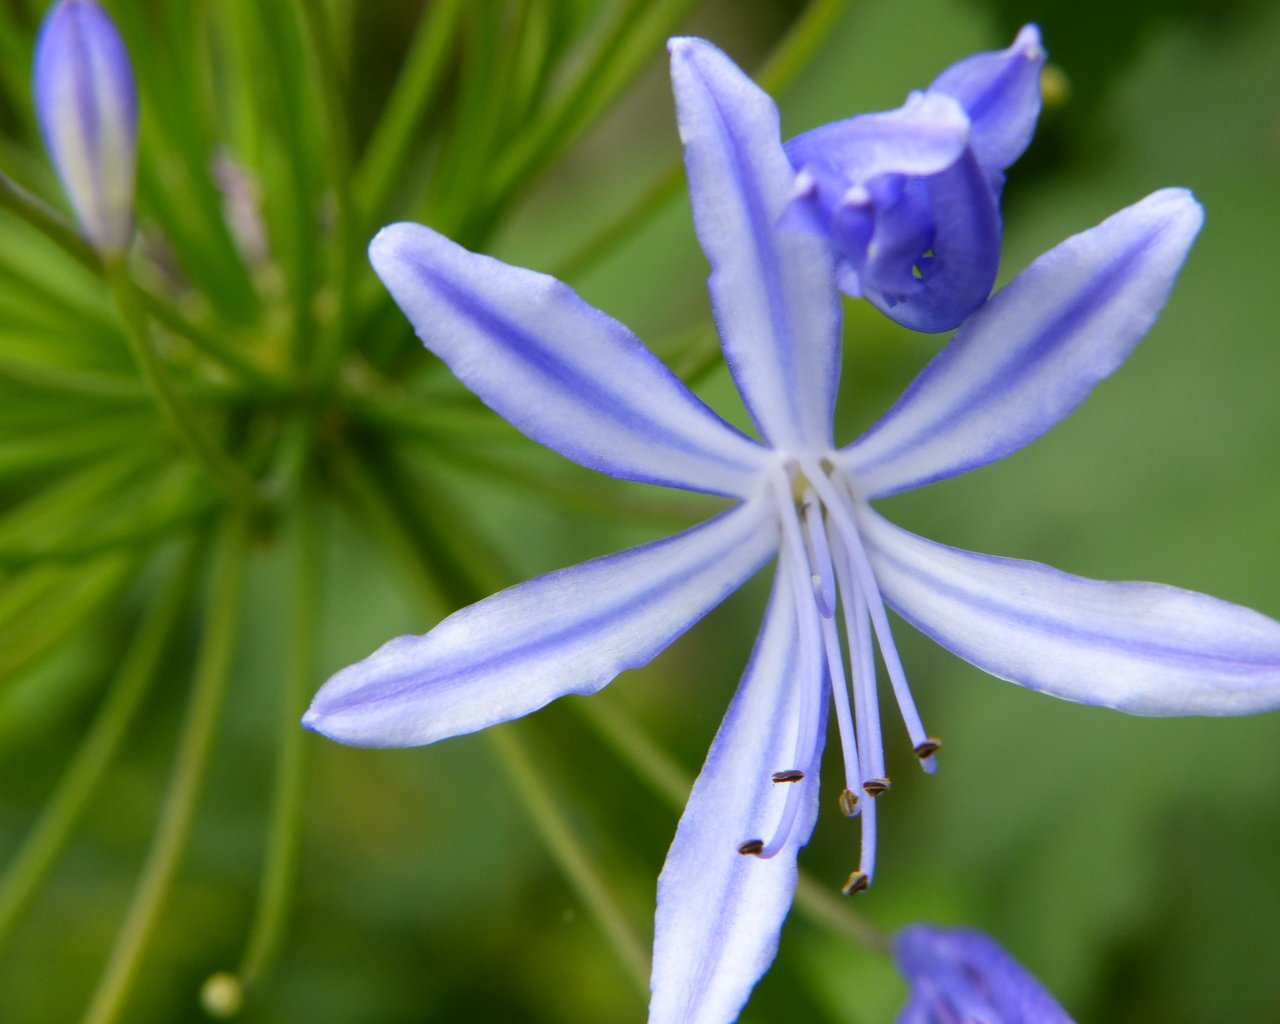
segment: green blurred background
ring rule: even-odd
[[[1044,114],[1036,142],[1009,176],[1004,281],[1046,248],[1163,185],[1190,186],[1208,210],[1206,224],[1163,317],[1133,357],[1068,421],[1031,448],[987,469],[882,503],[899,524],[949,544],[1041,561],[1100,579],[1153,579],[1209,592],[1279,617],[1280,263],[1280,7],[1262,0],[1023,2],[1016,0],[850,0],[779,101],[786,136],[855,112],[893,107],[960,56],[1006,45],[1023,22],[1036,19],[1068,95]],[[900,624],[896,636],[927,726],[947,743],[937,777],[925,779],[886,712],[893,792],[883,799],[879,873],[873,890],[840,907],[886,929],[919,920],[986,928],[1034,971],[1081,1022],[1280,1022],[1280,758],[1275,714],[1240,720],[1146,720],[1056,701],[983,676]],[[481,735],[410,751],[350,750],[308,735],[297,891],[281,957],[249,993],[239,1019],[249,1022],[608,1022],[642,1020],[645,999],[531,814],[531,794]],[[661,656],[589,700],[567,698],[514,727],[534,776],[642,947],[650,941],[654,884],[680,811],[670,792],[694,776],[745,663],[763,603],[767,572]],[[679,155],[661,45],[595,124],[476,234],[488,250],[512,262],[559,273],[682,368],[707,362],[705,272],[682,191],[651,209],[621,243],[582,262],[579,248],[662,177]],[[232,672],[193,832],[122,1013],[132,1023],[201,1020],[200,986],[241,959],[263,867],[291,613],[287,526],[261,532],[250,560]],[[449,443],[414,443],[407,459],[419,494],[438,509],[439,543],[497,586],[677,530],[716,505],[595,478],[504,428],[408,342],[408,329],[384,311],[379,330],[403,347],[407,399],[456,411]],[[200,616],[187,624],[63,856],[0,952],[0,1021],[77,1021],[88,1003],[131,896],[169,780]],[[56,647],[0,680],[0,871],[16,853],[98,709],[140,600],[172,566],[162,550]],[[447,588],[430,593],[377,542],[368,511],[337,501],[316,507],[324,544],[313,686],[395,633],[423,631],[450,609]],[[777,961],[742,1016],[746,1022],[891,1021],[906,992],[889,962],[851,938],[848,918],[827,918],[828,898],[792,912]],[[864,306],[846,302],[846,369],[837,439],[849,440],[888,405],[940,343],[898,330]],[[331,6],[348,70],[346,125],[357,153],[385,99],[421,5],[383,0]],[[697,3],[680,30],[711,37],[746,68],[756,68],[804,6],[771,0]],[[830,897],[857,859],[857,829],[827,807],[801,864]],[[1,108],[6,169],[32,151],[29,117],[12,86]],[[697,374],[699,392],[738,423],[746,420],[722,366]],[[19,55],[42,5],[6,0],[6,53]],[[111,3],[133,45],[155,4]],[[5,476],[0,499],[17,509],[47,478]],[[10,263],[0,279],[0,315],[16,325],[19,289]],[[563,26],[586,34],[609,5],[577,2]],[[0,450],[25,428],[0,407]],[[446,173],[424,161],[405,160],[403,175]],[[374,291],[371,273],[359,265],[356,288]],[[171,39],[177,60],[193,40]]]

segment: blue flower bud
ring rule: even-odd
[[[113,21],[94,0],[59,0],[48,14],[37,42],[34,72],[35,103],[44,140],[65,191],[87,238],[106,258],[118,258],[127,248],[132,236],[137,147],[137,98],[134,78],[125,45]]]
[[[1039,75],[1045,56],[1036,27],[1026,26],[1008,50],[971,56],[944,71],[924,93],[915,93],[896,111],[862,115],[816,128],[790,141],[785,149],[797,173],[796,194],[783,218],[788,225],[827,236],[837,253],[840,288],[849,295],[866,298],[895,321],[915,330],[936,332],[953,329],[986,299],[996,278],[1001,240],[999,201],[1005,170],[1028,146],[1040,107]]]

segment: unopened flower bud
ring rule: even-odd
[[[66,194],[89,241],[107,258],[118,257],[127,249],[132,234],[137,152],[137,99],[135,83],[125,44],[109,15],[93,0],[59,0],[46,18],[37,43],[34,72],[34,91],[38,117],[45,142]]]

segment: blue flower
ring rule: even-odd
[[[899,1016],[897,1024],[1073,1024],[1072,1020],[1039,981],[1028,972],[997,943],[979,931],[967,929],[944,929],[916,924],[898,931],[894,941],[894,956],[911,988],[908,1002]]]
[[[762,440],[729,426],[689,391],[631,332],[550,277],[474,254],[425,227],[403,223],[383,229],[370,246],[374,267],[425,343],[488,405],[533,439],[603,474],[733,498],[728,510],[678,535],[528,581],[452,614],[424,636],[401,636],[325,683],[303,724],[340,742],[370,746],[414,746],[470,732],[529,713],[561,695],[594,693],[623,671],[646,663],[771,559],[778,559],[773,588],[755,650],[693,791],[659,881],[651,1021],[723,1022],[733,1019],[772,958],[796,882],[796,853],[811,834],[818,808],[818,767],[831,707],[844,751],[840,810],[862,818],[862,857],[845,890],[863,889],[874,874],[876,796],[888,786],[877,703],[873,638],[881,651],[907,731],[925,770],[933,770],[938,745],[920,722],[892,639],[885,605],[956,653],[994,675],[1068,699],[1153,715],[1245,713],[1280,706],[1280,622],[1213,598],[1154,584],[1094,582],[1028,562],[977,554],[925,540],[883,520],[870,502],[993,462],[1031,442],[1072,411],[1127,356],[1157,316],[1201,222],[1201,208],[1185,190],[1162,190],[1048,252],[976,312],[884,417],[853,444],[837,449],[831,431],[839,372],[840,305],[830,248],[822,238],[778,225],[795,183],[772,101],[717,49],[697,39],[672,40],[672,73],[697,233],[712,268],[708,288],[726,359]]]
[[[785,145],[798,174],[796,194],[786,213],[787,224],[826,236],[838,253],[837,272],[841,289],[851,296],[866,298],[892,319],[912,329],[931,332],[952,330],[988,297],[997,275],[1001,238],[999,203],[1005,171],[1029,145],[1040,108],[1040,72],[1045,58],[1037,28],[1029,24],[1007,50],[971,56],[944,71],[924,93],[914,93],[903,107],[889,112],[860,115],[806,132]]]
[[[134,79],[126,47],[109,15],[93,0],[59,0],[45,19],[37,44],[34,71],[34,91],[38,117],[45,143],[66,193],[88,240],[107,258],[119,258],[127,248],[132,237],[137,145],[137,99]]]

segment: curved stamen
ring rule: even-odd
[[[822,617],[819,622],[842,750],[846,789],[857,794],[864,778],[859,755],[859,748],[844,666],[844,658],[832,616],[836,605],[836,575],[826,534],[826,526],[814,492],[807,488],[803,514],[808,542],[806,548],[814,581],[824,581],[822,586],[815,585],[815,594]]]
[[[844,545],[837,532],[832,539],[833,558],[846,633],[849,641],[855,717],[859,750],[862,758],[861,774],[864,780],[887,780],[877,689],[874,650],[872,646],[866,600],[861,591],[852,581]]]
[[[819,611],[824,618],[829,619],[834,615],[836,604],[836,584],[823,516],[812,488],[806,488],[802,517],[805,525],[806,551],[808,557],[815,600]]]
[[[817,463],[808,460],[801,465],[810,482],[826,506],[830,519],[835,525],[844,544],[853,576],[865,598],[871,621],[902,717],[913,746],[917,748],[930,740],[924,728],[909,688],[901,661],[893,641],[886,610],[849,505],[854,501],[846,481],[844,495],[835,487]],[[936,759],[930,754],[920,758],[921,767],[928,773],[936,771]]]
[[[821,739],[818,728],[826,674],[816,662],[821,650],[819,619],[813,586],[804,569],[808,560],[804,540],[789,486],[774,488],[778,500],[783,539],[780,555],[780,570],[788,574],[795,594],[798,625],[802,638],[799,648],[802,662],[800,667],[801,689],[794,764],[797,771],[815,771]],[[753,853],[766,860],[780,852],[790,835],[805,790],[804,786],[790,786],[774,835],[759,849],[754,849],[755,840],[739,848],[741,852]]]

